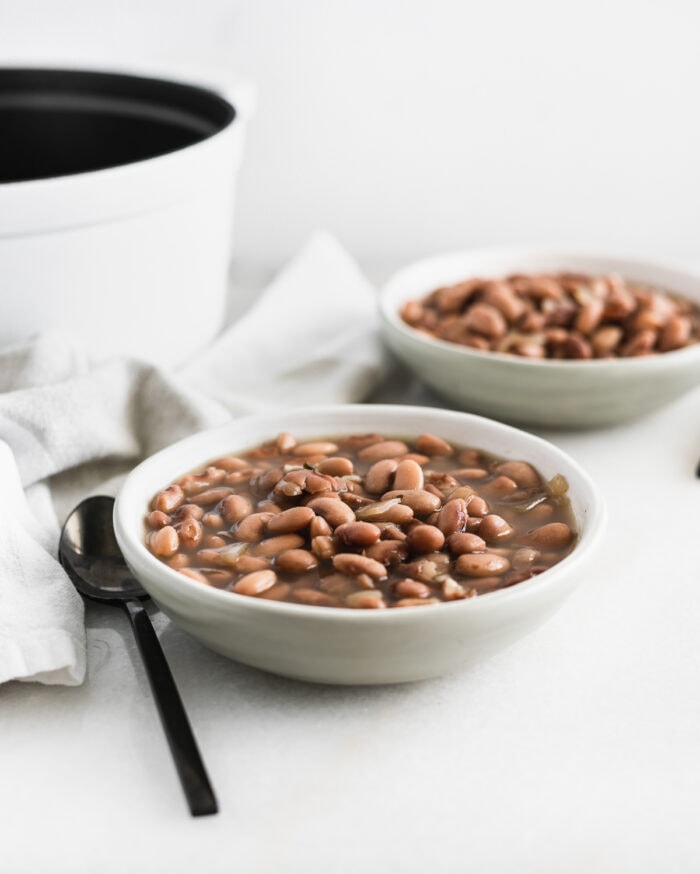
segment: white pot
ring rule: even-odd
[[[0,118],[4,118],[0,158],[0,271],[2,286],[1,346],[24,341],[41,331],[59,327],[79,340],[95,360],[120,353],[145,358],[166,367],[181,363],[213,337],[221,327],[225,311],[236,172],[240,163],[249,91],[234,93],[167,80],[118,73],[0,69]],[[22,113],[41,119],[35,137],[11,140]],[[105,113],[120,115],[110,123]]]

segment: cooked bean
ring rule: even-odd
[[[182,568],[179,572],[185,576],[197,582],[208,584],[206,576],[200,572],[194,570],[190,568]]]
[[[403,459],[398,463],[394,476],[393,488],[396,490],[421,490],[424,484],[424,476],[422,467],[412,459]]]
[[[190,496],[190,502],[194,503],[200,506],[211,504],[215,504],[232,494],[232,487],[228,486],[221,486],[209,489]]]
[[[176,529],[171,525],[167,525],[150,533],[148,541],[151,552],[155,555],[162,558],[171,557],[178,550],[179,544],[179,538]]]
[[[293,548],[282,552],[277,556],[276,565],[279,570],[290,573],[296,574],[311,570],[318,566],[318,559],[313,553],[305,549],[297,548]]]
[[[361,609],[372,609],[385,608],[386,606],[382,593],[377,590],[365,590],[351,593],[346,596],[345,600],[346,606]]]
[[[393,475],[399,465],[397,459],[383,459],[371,465],[365,477],[365,487],[368,493],[373,494],[382,494],[388,490],[393,479]]]
[[[278,583],[266,590],[259,595],[260,598],[268,600],[283,601],[287,600],[291,590],[291,585],[287,583]]]
[[[395,594],[401,598],[426,598],[432,596],[432,590],[427,584],[411,579],[408,578],[397,581],[393,586]]]
[[[469,515],[474,516],[483,517],[489,513],[489,506],[485,499],[477,495],[475,495],[469,498],[467,506]]]
[[[408,598],[402,598],[394,603],[394,607],[402,608],[424,606],[439,603],[438,599],[433,597],[427,598],[420,598],[410,597]]]
[[[401,503],[411,508],[414,514],[418,516],[424,516],[440,508],[442,502],[440,498],[431,492],[423,489],[412,489],[400,490],[394,489],[387,492],[382,495],[382,500],[387,501],[398,498]]]
[[[433,434],[419,434],[416,438],[416,449],[420,452],[431,457],[437,455],[441,456],[446,458],[454,454],[454,450],[447,441]]]
[[[253,554],[269,557],[274,557],[287,550],[303,547],[305,540],[297,534],[284,534],[264,539],[258,543],[252,548]]]
[[[369,546],[379,540],[382,531],[375,525],[369,522],[357,521],[340,524],[335,530],[334,534],[343,545],[360,548]]]
[[[336,477],[348,476],[354,474],[354,466],[351,460],[342,456],[331,456],[321,461],[317,466],[317,470],[321,473]]]
[[[381,540],[365,548],[364,552],[367,557],[379,562],[386,566],[395,566],[401,563],[408,555],[409,548],[406,541],[396,540]]]
[[[291,452],[296,456],[309,456],[316,455],[329,456],[335,454],[338,450],[337,444],[329,441],[317,441],[313,442],[308,442],[296,445]]]
[[[232,581],[234,576],[233,572],[217,568],[215,569],[208,569],[202,572],[206,579],[207,584],[213,587],[222,589],[227,588]]]
[[[460,600],[467,597],[467,591],[462,585],[451,577],[447,576],[442,580],[442,596],[445,601]]]
[[[271,513],[253,513],[240,521],[235,528],[235,535],[238,540],[248,542],[256,542],[263,539],[268,522],[275,516]]]
[[[516,550],[513,554],[511,561],[513,568],[520,570],[531,568],[538,559],[540,554],[535,548],[523,547]]]
[[[447,537],[454,533],[464,530],[468,515],[467,510],[467,505],[464,499],[458,498],[447,501],[439,512],[437,522],[437,526],[442,532]]]
[[[358,453],[358,457],[364,461],[376,461],[384,459],[392,459],[397,458],[408,453],[409,449],[405,442],[396,440],[389,440],[373,444],[362,449]]]
[[[483,552],[486,548],[486,542],[482,537],[472,533],[466,532],[459,532],[451,535],[447,540],[447,544],[450,551],[453,555],[460,555],[468,553]]]
[[[184,518],[188,516],[201,521],[205,513],[204,508],[192,503],[186,503],[179,507],[174,515],[178,518]]]
[[[228,525],[232,525],[239,522],[244,518],[252,513],[253,509],[251,501],[245,496],[237,494],[230,494],[221,501],[220,512],[222,517]]]
[[[161,528],[167,525],[170,525],[172,521],[171,516],[160,510],[152,510],[147,517],[147,524],[152,528]]]
[[[180,485],[174,484],[168,487],[157,494],[152,503],[152,508],[161,512],[170,514],[180,506],[184,501],[184,491]]]
[[[335,528],[344,523],[355,521],[355,515],[351,508],[341,501],[330,497],[316,497],[311,500],[307,506],[311,508],[315,513],[325,519],[331,528]]]
[[[406,540],[408,547],[412,552],[420,554],[436,551],[441,549],[445,543],[445,534],[436,526],[425,524],[420,524],[411,530],[408,534]]]
[[[316,494],[327,491],[332,492],[338,491],[338,485],[334,478],[327,475],[311,471],[307,477],[304,488],[311,494]]]
[[[208,534],[203,536],[201,543],[201,546],[206,548],[217,549],[227,545],[227,541],[222,536],[213,534]]]
[[[311,539],[311,551],[321,559],[328,559],[333,557],[338,550],[332,537],[328,537],[324,535],[320,535]]]
[[[220,530],[224,529],[224,521],[221,514],[213,512],[203,513],[202,520],[203,525],[211,529]]]
[[[298,603],[307,605],[335,607],[340,605],[338,599],[327,593],[310,588],[300,588],[292,589],[289,595],[290,599]]]
[[[332,530],[329,523],[321,516],[315,514],[309,525],[309,535],[312,539],[318,536],[327,536],[331,534]]]
[[[190,550],[197,548],[201,542],[203,535],[203,531],[202,524],[197,520],[191,517],[187,517],[177,524],[176,528],[179,540],[179,546],[185,549]]]
[[[507,477],[514,481],[520,488],[533,488],[541,485],[541,479],[538,473],[529,463],[521,461],[509,461],[498,465],[496,469],[498,473]]]
[[[527,541],[535,546],[546,549],[555,549],[560,548],[570,543],[573,538],[573,533],[567,523],[559,522],[552,522],[541,526],[531,531],[527,536]]]
[[[488,514],[482,518],[481,524],[479,528],[479,536],[488,542],[507,539],[513,534],[513,529],[507,521],[497,514]]]
[[[510,563],[506,557],[487,552],[485,553],[466,553],[459,556],[456,561],[456,568],[459,573],[469,577],[482,577],[498,575],[502,574],[510,568]]]
[[[297,532],[307,527],[316,516],[315,512],[311,507],[305,506],[299,506],[290,508],[272,516],[267,522],[266,527],[267,533],[272,534],[287,534]]]
[[[287,432],[281,432],[277,437],[275,443],[280,454],[288,453],[293,450],[296,445],[296,440],[294,436]]]
[[[337,553],[332,559],[335,569],[339,572],[356,576],[360,574],[367,574],[370,578],[379,580],[386,577],[386,567],[381,563],[366,556],[349,553]]]
[[[241,554],[235,562],[235,570],[240,573],[244,574],[256,571],[268,569],[272,566],[270,559],[262,556],[256,556],[248,554]]]
[[[237,580],[233,587],[233,591],[238,594],[252,596],[258,595],[275,585],[277,582],[277,574],[271,570],[262,570],[249,573],[244,575]]]

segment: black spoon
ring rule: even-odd
[[[176,765],[191,814],[196,817],[218,812],[217,803],[177,688],[147,612],[141,602],[149,597],[130,573],[115,538],[112,519],[114,499],[106,496],[94,496],[86,499],[75,508],[64,524],[59,543],[59,557],[62,565],[83,597],[109,604],[123,606],[130,619],[168,742]]]

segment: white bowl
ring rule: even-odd
[[[558,427],[599,426],[635,419],[669,403],[700,384],[700,344],[648,357],[585,361],[535,360],[493,352],[483,352],[433,338],[408,326],[400,317],[401,306],[408,300],[420,298],[436,288],[474,277],[495,278],[513,273],[573,271],[595,274],[612,272],[677,293],[700,303],[700,273],[650,262],[584,254],[539,252],[523,250],[493,250],[453,253],[416,262],[394,275],[382,290],[380,305],[384,337],[389,347],[422,380],[461,409],[516,423]]]
[[[309,681],[344,684],[375,684],[420,680],[470,665],[509,645],[544,622],[556,610],[582,578],[601,538],[605,517],[603,500],[586,474],[562,451],[537,437],[496,422],[467,414],[418,407],[350,405],[302,409],[236,420],[221,428],[199,433],[155,454],[131,471],[117,497],[114,518],[117,540],[132,571],[159,606],[176,624],[210,648],[233,659],[278,674]],[[579,531],[579,540],[574,550],[558,564],[530,580],[471,599],[412,608],[371,611],[290,604],[248,597],[208,587],[185,577],[155,558],[144,545],[144,517],[153,495],[176,478],[217,456],[250,448],[286,430],[301,438],[379,431],[388,435],[416,436],[429,431],[457,444],[484,448],[500,456],[531,461],[547,479],[561,473],[571,485],[569,494]]]

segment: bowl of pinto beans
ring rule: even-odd
[[[114,517],[117,540],[134,575],[174,623],[215,651],[240,662],[292,678],[322,683],[377,684],[419,680],[466,668],[517,641],[546,621],[585,578],[604,531],[605,507],[597,489],[583,470],[557,447],[529,433],[489,419],[461,412],[394,405],[348,405],[305,408],[238,419],[223,427],[192,436],[148,458],[128,476],[117,498]]]
[[[552,427],[598,427],[636,419],[672,402],[700,384],[700,272],[653,262],[587,254],[490,250],[448,254],[417,262],[399,271],[383,288],[380,305],[384,337],[390,349],[420,378],[457,408],[519,424]]]

